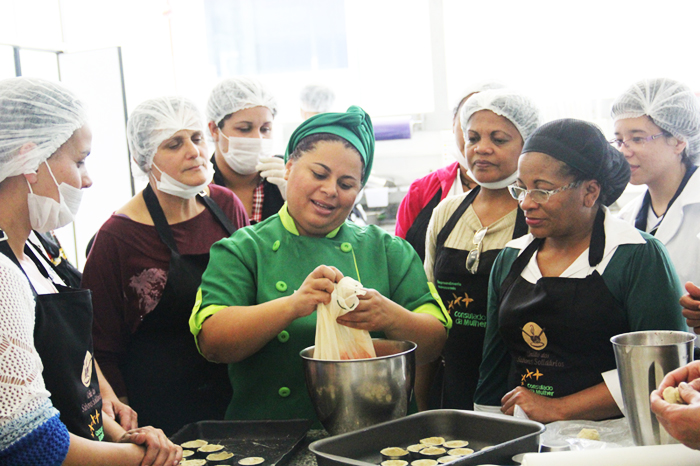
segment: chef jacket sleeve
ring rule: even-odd
[[[254,265],[257,246],[247,233],[246,229],[239,229],[230,238],[226,238],[214,243],[211,249],[209,263],[202,277],[202,281],[196,297],[194,308],[189,322],[191,331],[196,338],[201,330],[203,322],[209,317],[224,308],[231,306],[248,306],[256,304],[256,295],[257,271]]]
[[[500,252],[495,261],[490,275],[487,308],[487,322],[479,380],[474,399],[475,403],[482,405],[495,406],[501,406],[501,399],[508,390],[508,375],[511,363],[511,358],[504,341],[499,331],[499,298],[501,286],[520,250],[509,248],[505,248]]]

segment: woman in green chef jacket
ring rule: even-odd
[[[337,320],[343,325],[369,331],[376,336],[417,342],[417,364],[429,363],[441,353],[451,321],[435,291],[428,283],[419,258],[409,244],[375,226],[360,227],[345,221],[358,193],[370,174],[374,153],[374,137],[370,117],[360,107],[350,107],[346,113],[326,113],[307,119],[291,136],[286,153],[287,202],[277,214],[258,224],[241,230],[214,245],[190,321],[190,328],[203,355],[210,360],[229,363],[229,375],[234,393],[226,415],[226,419],[316,419],[305,385],[300,351],[314,344],[317,304],[329,302],[333,286],[345,275],[361,282],[368,291],[360,300],[359,308]]]

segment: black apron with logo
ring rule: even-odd
[[[100,440],[104,438],[102,419],[102,402],[93,354],[92,333],[92,299],[90,290],[76,289],[54,284],[59,293],[37,294],[29,279],[30,285],[36,301],[34,336],[35,347],[42,361],[44,368],[42,373],[46,389],[51,393],[52,404],[60,413],[60,419],[73,434],[89,439]],[[0,230],[0,251],[8,257],[23,270],[18,260],[7,243],[5,233]],[[29,247],[25,246],[25,254],[34,261],[39,271],[50,281],[49,275],[42,264]]]
[[[172,233],[152,187],[148,185],[142,194],[161,240],[171,251],[167,282],[160,300],[155,309],[146,315],[131,339],[126,357],[120,367],[127,389],[129,404],[139,414],[139,425],[152,425],[162,429],[166,435],[171,435],[186,424],[203,420],[222,420],[232,396],[232,389],[228,378],[226,365],[208,362],[197,350],[194,338],[189,329],[188,323],[201,279],[209,260],[209,253],[194,255],[180,255]],[[230,235],[237,229],[208,195],[197,196]]]
[[[615,335],[630,331],[624,308],[614,297],[597,271],[584,278],[541,277],[535,285],[522,278],[521,274],[544,240],[536,239],[526,248],[514,262],[501,288],[499,312],[499,330],[507,346],[512,359],[511,369],[508,379],[508,389],[523,386],[538,394],[557,398],[569,395],[603,382],[601,374],[617,367],[610,338]],[[596,217],[589,250],[589,265],[593,267],[602,261],[605,243],[604,215],[601,209]]]
[[[440,188],[428,203],[419,213],[415,218],[413,223],[406,233],[406,240],[417,252],[422,262],[425,261],[426,238],[427,230],[432,213],[436,206],[440,203],[442,195],[442,189]]]
[[[473,274],[466,269],[466,262],[469,251],[445,247],[444,243],[480,191],[480,187],[476,187],[463,200],[437,236],[434,269],[435,284],[443,302],[452,318],[453,325],[443,351],[444,369],[441,407],[449,409],[473,409],[473,399],[479,376],[479,368],[481,361],[486,324],[488,285],[491,269],[500,249],[484,251],[480,255],[477,273]],[[527,233],[527,228],[522,211],[518,209],[512,238],[517,238]]]

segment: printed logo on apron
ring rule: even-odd
[[[85,357],[83,365],[81,380],[84,386],[87,387],[91,384],[92,378],[92,357],[91,353],[87,350]]]
[[[539,351],[543,350],[547,345],[547,338],[543,328],[542,328],[536,323],[532,322],[528,322],[525,326],[521,328],[523,338],[527,345],[533,349]]]
[[[89,427],[92,437],[101,441],[104,437],[104,430],[101,420],[100,422],[101,412],[95,408],[94,414],[89,414],[90,418],[91,422],[90,421]]]
[[[466,312],[470,304],[476,300],[470,297],[466,291],[461,295],[459,296],[452,292],[452,299],[448,300],[448,304],[447,308],[448,312],[452,317],[455,324],[469,327],[486,328],[486,316],[478,311],[474,313],[470,312]]]

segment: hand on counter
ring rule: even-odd
[[[182,448],[178,445],[173,444],[165,435],[162,430],[150,426],[131,430],[126,432],[119,441],[119,443],[131,443],[142,446],[147,450],[140,466],[156,466],[177,465],[182,458]]]
[[[696,361],[667,374],[662,381],[658,389],[653,391],[650,396],[651,408],[658,420],[670,435],[690,448],[700,450],[700,361]],[[680,397],[687,404],[672,404],[665,401],[662,394],[667,387],[678,387]]]
[[[129,430],[138,428],[138,415],[130,406],[122,402],[116,397],[108,399],[103,397],[103,414],[118,422],[124,430]]]
[[[536,394],[527,388],[520,386],[507,393],[501,400],[501,411],[505,414],[510,415],[514,415],[515,407],[517,405],[525,412],[530,419],[545,423],[561,420],[561,417],[557,415],[557,410],[554,406],[558,403],[557,399],[551,398]]]
[[[555,398],[539,395],[521,386],[507,393],[501,400],[501,410],[504,414],[513,415],[516,403],[531,420],[546,423],[563,420],[579,419],[584,420],[602,420],[621,414],[613,398],[604,382],[598,384],[567,396]]]

